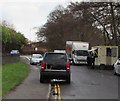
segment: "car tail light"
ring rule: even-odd
[[[43,71],[45,68],[46,63],[44,61],[41,63],[41,67]]]
[[[69,70],[70,68],[70,62],[68,60],[66,64],[66,69]]]

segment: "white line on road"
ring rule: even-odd
[[[29,60],[30,62],[30,58],[29,57],[25,57]]]
[[[51,84],[49,84],[49,86],[48,93],[46,97],[47,101],[50,99],[51,88]]]

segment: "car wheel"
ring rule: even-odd
[[[70,76],[69,75],[66,79],[66,83],[70,84],[71,82]]]
[[[30,65],[32,65],[34,64],[30,62]]]
[[[44,83],[44,79],[43,75],[40,75],[40,83]]]
[[[117,75],[115,68],[114,70],[114,75]]]

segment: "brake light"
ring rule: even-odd
[[[70,62],[68,60],[66,64],[66,69],[69,70],[70,68]]]
[[[43,70],[45,69],[45,64],[47,64],[43,61],[41,64],[42,71]]]

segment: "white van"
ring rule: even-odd
[[[55,53],[66,53],[66,51],[64,50],[54,50]]]
[[[73,61],[74,64],[87,64],[87,60],[89,45],[89,43],[85,42],[78,41],[80,42],[73,42],[72,47],[72,53],[71,54]]]

